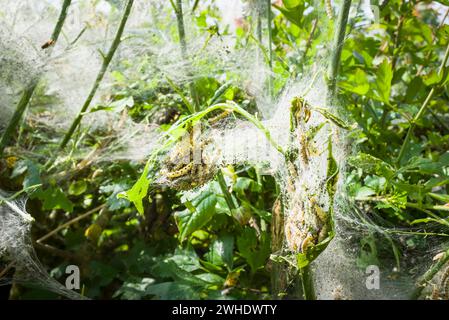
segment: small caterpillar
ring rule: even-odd
[[[301,147],[300,150],[302,158],[304,162],[304,164],[308,165],[309,163],[309,158],[310,156],[308,148],[308,143],[306,138],[304,134],[300,134],[300,143]]]
[[[328,219],[328,215],[327,212],[322,209],[319,205],[314,197],[313,196],[310,200],[310,204],[312,205],[315,215],[320,219],[320,221],[324,222]]]
[[[208,118],[208,122],[211,126],[212,125],[223,119],[228,116],[228,115],[232,113],[232,110],[226,110],[216,116],[209,119]]]
[[[306,249],[311,245],[309,244],[313,244],[314,240],[314,238],[312,234],[308,233],[306,238],[302,241],[301,246],[301,252],[304,253],[308,250]]]
[[[430,296],[430,299],[433,300],[439,300],[440,298],[440,292],[436,285],[434,283],[433,287],[432,292]]]
[[[189,172],[193,167],[193,162],[190,162],[185,166],[178,170],[177,170],[170,172],[167,173],[166,176],[169,179],[175,179],[185,175],[189,173]]]
[[[331,0],[325,0],[325,5],[326,13],[327,15],[330,20],[333,20],[334,16],[333,18],[333,11],[331,3]]]

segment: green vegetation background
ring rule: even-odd
[[[0,160],[0,186],[3,190],[16,191],[38,183],[43,185],[31,193],[27,208],[36,220],[33,229],[33,239],[38,239],[66,222],[94,209],[93,213],[46,240],[53,250],[36,245],[38,255],[56,279],[64,281],[66,265],[80,265],[83,295],[96,299],[197,299],[263,299],[272,297],[271,278],[277,276],[270,261],[272,208],[279,192],[273,177],[261,175],[255,167],[237,166],[226,170],[233,196],[239,206],[238,214],[230,212],[218,183],[214,182],[191,201],[169,188],[152,189],[144,202],[144,214],[140,215],[132,204],[116,195],[131,188],[142,172],[145,163],[120,160],[88,164],[74,158],[60,163],[49,173],[44,170],[45,158],[56,151],[52,128],[36,128],[32,121],[25,120],[15,145],[33,147],[33,154],[42,154],[44,159],[9,149]],[[449,235],[449,109],[448,72],[437,73],[449,42],[449,25],[441,23],[449,2],[441,0],[439,10],[431,6],[432,1],[410,1],[392,0],[380,5],[378,20],[370,21],[362,14],[350,19],[342,53],[337,95],[349,119],[359,126],[349,135],[357,149],[350,159],[347,180],[350,196],[365,206],[364,215],[377,224],[388,228],[413,227],[425,232]],[[334,21],[324,14],[324,4],[311,14],[306,10],[311,1],[290,0],[273,3],[272,40],[275,96],[290,78],[298,76],[315,62],[318,48],[331,43],[333,33],[320,25],[333,29]],[[149,78],[129,79],[122,71],[134,63],[141,63],[143,74],[149,61],[128,61],[123,57],[110,70],[114,78],[113,101],[134,120],[155,119],[166,128],[179,116],[188,113],[188,105],[166,80]],[[211,21],[220,18],[217,10],[211,5],[209,10],[193,12],[197,30],[214,38],[230,31],[217,29]],[[193,85],[200,98],[200,105],[204,106],[224,83],[218,75],[211,74],[194,81]],[[100,151],[110,142],[107,130],[99,130],[69,144],[71,151],[80,144]],[[230,86],[220,99],[234,100],[253,113],[256,101],[242,87]],[[369,237],[360,242],[360,264],[365,265],[378,260],[382,245]],[[11,292],[12,299],[55,298],[54,294],[17,284]],[[248,17],[236,30],[236,46],[244,48],[247,43],[255,17]],[[410,250],[425,245],[427,237],[416,235],[404,245]],[[37,90],[31,105],[44,104],[52,98]],[[158,21],[158,28],[172,28],[173,39],[177,37],[176,25],[170,21]],[[412,122],[415,126],[409,144],[399,156],[406,134]],[[434,93],[421,117],[414,119],[433,87]],[[185,10],[190,13],[195,1],[184,1]],[[187,98],[190,93],[188,84],[179,88]],[[263,15],[263,37],[267,36],[266,19]],[[391,251],[391,246],[385,246],[386,255]],[[357,8],[359,2],[354,0],[353,7]]]

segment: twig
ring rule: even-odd
[[[406,149],[408,148],[409,143],[417,122],[422,116],[426,110],[435,92],[437,86],[434,85],[428,95],[418,112],[411,121],[410,125],[403,143],[400,150],[398,157],[395,164],[400,165]],[[449,56],[449,44],[448,46],[438,72],[438,77],[442,78]]]
[[[177,20],[178,32],[181,47],[181,51],[182,57],[186,66],[190,65],[187,52],[187,47],[185,29],[183,11],[182,0],[177,0],[177,5],[174,4],[173,0],[170,0],[171,3],[176,15]],[[198,108],[199,101],[193,83],[189,81],[189,88],[191,97],[193,101],[193,111],[196,112]]]
[[[65,147],[80,123],[84,114],[89,107],[102,80],[115,53],[118,47],[121,42],[121,38],[134,1],[135,0],[128,0],[128,1],[117,32],[109,50],[106,56],[104,57],[102,65],[94,84],[86,100],[74,121],[69,129],[66,134],[59,147],[61,150]]]
[[[398,21],[398,23],[396,27],[396,33],[394,41],[393,50],[392,55],[393,53],[392,66],[393,71],[394,69],[395,68],[398,56],[395,52],[399,47],[400,43],[400,37],[403,25],[405,19],[404,15],[401,15]]]
[[[191,14],[193,14],[197,8],[199,3],[199,0],[195,0],[194,4],[193,5],[191,10]]]
[[[344,0],[341,6],[338,19],[337,26],[335,30],[334,40],[331,61],[328,71],[328,87],[329,91],[328,96],[328,101],[331,105],[335,102],[336,96],[336,86],[340,63],[341,55],[343,44],[344,39],[346,32],[346,27],[348,19],[349,12],[351,4],[351,0]]]
[[[56,255],[61,257],[70,261],[77,261],[81,260],[81,258],[74,254],[70,252],[59,249],[47,244],[46,244],[35,242],[35,246],[39,249],[46,251],[52,254],[52,255]]]
[[[271,28],[272,21],[271,0],[267,0],[267,15],[268,35],[268,44],[269,60],[269,64],[270,72],[274,71],[273,70],[273,60],[272,39],[272,26]],[[270,73],[268,80],[268,91],[270,96],[274,95],[273,94],[273,81],[272,76]]]
[[[306,47],[303,55],[303,59],[305,59],[307,55],[308,50],[310,49],[312,40],[317,27],[318,21],[318,19],[315,19],[313,23],[312,29],[310,33],[306,43]]]
[[[59,226],[37,240],[36,239],[36,243],[40,244],[44,241],[60,231],[77,222],[85,218],[102,209],[107,205],[103,204],[99,206],[79,216],[78,216],[71,220]]]

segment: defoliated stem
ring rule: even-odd
[[[183,11],[182,0],[177,0],[177,5],[174,4],[173,0],[170,0],[175,12],[177,20],[178,32],[181,48],[182,59],[188,68],[190,65],[187,52],[187,47],[185,29]],[[192,82],[189,82],[189,88],[190,94],[193,101],[193,113],[198,109],[198,98],[196,93],[195,88]],[[191,76],[189,71],[188,75]]]
[[[56,42],[59,37],[60,34],[66,18],[68,9],[70,5],[72,0],[64,0],[59,17],[56,25],[51,36],[51,40],[54,42]]]
[[[344,39],[346,32],[346,27],[348,19],[349,12],[351,4],[351,0],[344,0],[341,6],[337,23],[337,26],[335,30],[333,47],[331,61],[328,71],[328,85],[329,91],[328,96],[328,100],[331,105],[333,105],[335,101],[336,95],[336,86],[340,63],[341,55]]]
[[[400,165],[405,152],[407,149],[412,135],[417,122],[422,116],[426,110],[435,92],[435,85],[430,91],[427,97],[418,112],[412,120],[401,148],[396,162],[397,165]],[[438,75],[440,78],[443,76],[444,70],[448,60],[449,56],[449,45],[448,45],[442,62],[439,68]]]
[[[183,15],[183,11],[182,0],[177,0],[177,4],[175,8],[176,18],[177,16],[178,31],[182,54],[184,59],[186,60],[187,56],[187,49],[185,32],[185,28]]]
[[[270,72],[274,71],[273,70],[273,61],[272,40],[272,25],[271,27],[272,21],[271,0],[267,0],[267,16],[268,36],[268,42],[269,60],[269,64]],[[273,81],[272,76],[270,73],[268,80],[268,85],[269,95],[272,96],[273,94]]]
[[[12,135],[17,129],[31,98],[38,83],[38,79],[33,79],[32,81],[23,92],[21,98],[11,119],[8,124],[8,125],[4,132],[0,141],[0,157],[3,155],[4,149],[10,141]],[[58,39],[60,34],[67,15],[67,12],[72,0],[64,0],[60,13],[58,20],[53,31],[49,42],[50,46],[47,50],[47,54],[50,54],[52,48]]]
[[[103,59],[103,63],[92,88],[80,111],[67,132],[59,147],[61,150],[65,147],[80,123],[84,114],[87,110],[91,103],[102,80],[113,57],[121,41],[121,37],[123,33],[125,26],[131,10],[134,0],[128,0],[125,10],[115,37],[107,54]]]
[[[0,141],[0,156],[3,156],[4,149],[9,142],[11,137],[12,133],[17,130],[18,123],[19,123],[26,109],[36,87],[39,80],[33,80],[33,83],[28,86],[24,91],[13,115]]]

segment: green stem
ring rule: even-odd
[[[273,60],[272,39],[272,25],[271,27],[272,21],[271,0],[267,0],[267,14],[268,38],[268,42],[269,60],[269,64],[270,72],[274,71],[273,70]],[[273,80],[271,74],[270,74],[268,78],[268,91],[270,96],[274,95],[273,94]]]
[[[435,92],[436,88],[434,85],[430,91],[427,97],[418,112],[412,120],[401,148],[396,162],[397,165],[400,165],[405,152],[407,149],[414,130],[417,122],[422,116],[426,110]],[[439,77],[442,78],[446,64],[448,60],[449,56],[449,45],[448,45],[442,62],[439,69],[438,74]]]
[[[260,43],[262,42],[262,23],[261,10],[257,10],[256,32],[257,38]]]
[[[68,9],[70,5],[72,0],[64,0],[59,17],[56,25],[51,36],[51,40],[55,42],[58,40],[60,34],[66,18]]]
[[[448,207],[444,205],[422,205],[414,203],[407,202],[406,205],[409,207],[419,209],[421,208],[431,210],[442,211],[449,212],[449,207]]]
[[[217,175],[217,180],[219,184],[221,190],[224,196],[226,202],[228,206],[231,211],[236,209],[237,207],[233,199],[231,194],[228,189],[227,185],[222,172],[221,169],[219,169]]]
[[[336,30],[335,31],[331,62],[329,66],[328,73],[328,87],[329,91],[328,96],[328,100],[329,104],[333,105],[335,101],[336,97],[336,86],[340,63],[344,39],[346,32],[346,27],[348,19],[349,12],[351,4],[351,0],[343,0],[339,13]]]
[[[449,207],[448,207],[444,205],[427,205],[410,202],[406,202],[405,205],[408,207],[417,209],[432,210],[449,212]],[[359,197],[355,200],[360,201],[365,201],[382,202],[386,200],[386,197],[380,196],[376,197]]]
[[[310,268],[310,264],[305,267],[300,269],[301,281],[302,291],[304,300],[316,300],[316,296],[313,284],[313,281],[312,272]]]
[[[190,65],[187,52],[187,47],[185,29],[184,19],[183,12],[182,0],[177,0],[177,4],[175,6],[174,1],[170,0],[175,12],[177,20],[178,32],[181,48],[182,58],[187,67]],[[193,101],[194,113],[198,108],[198,97],[195,90],[193,83],[189,81],[189,89],[191,97]]]
[[[394,71],[397,61],[398,55],[395,51],[398,49],[400,44],[401,32],[405,18],[402,14],[399,18],[398,23],[396,27],[396,32],[393,48],[392,68]],[[401,9],[404,4],[404,0],[403,0],[400,7],[401,7]]]
[[[199,0],[195,0],[194,4],[193,5],[191,10],[191,14],[193,14],[198,6],[199,2]]]
[[[411,296],[411,299],[415,300],[419,298],[422,292],[426,285],[436,274],[449,260],[449,249],[447,250],[446,250],[443,256],[417,281],[416,288],[414,291]]]
[[[303,64],[307,56],[308,50],[310,49],[315,32],[317,27],[318,21],[318,19],[314,19],[311,31],[307,40],[306,45],[304,52],[302,56]]]
[[[61,150],[65,147],[71,138],[73,134],[79,125],[81,121],[83,116],[89,107],[103,78],[114,55],[121,41],[121,37],[123,33],[125,26],[131,10],[134,0],[128,0],[125,10],[115,37],[107,54],[103,59],[103,63],[92,88],[80,111],[67,132],[59,147]]]
[[[13,133],[16,131],[20,121],[38,84],[38,79],[35,79],[23,92],[21,98],[11,119],[7,127],[4,132],[0,141],[0,157],[3,155],[5,147],[9,144]],[[64,0],[60,13],[59,17],[51,36],[51,42],[53,47],[58,39],[60,34],[67,15],[68,8],[71,4],[71,0]],[[50,54],[52,50],[48,49],[47,53]]]

